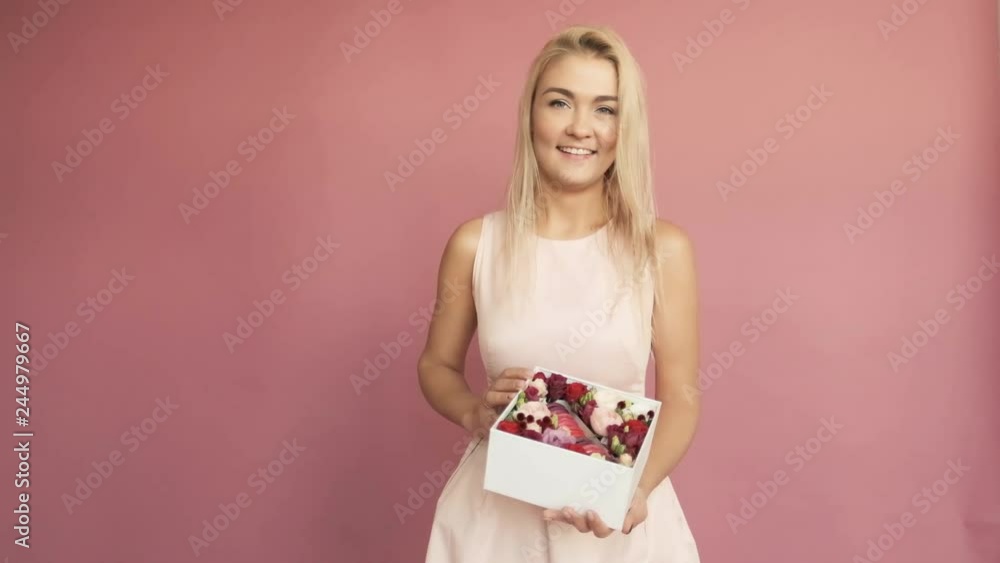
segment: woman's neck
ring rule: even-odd
[[[605,225],[609,220],[603,182],[579,190],[554,189],[548,186],[542,187],[543,206],[537,218],[538,235],[554,238],[575,238],[588,235]]]

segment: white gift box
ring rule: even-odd
[[[621,530],[625,517],[649,456],[661,403],[656,400],[607,387],[560,372],[536,366],[532,374],[542,372],[547,377],[554,373],[564,376],[568,382],[578,382],[600,390],[607,390],[633,403],[632,411],[638,413],[654,412],[654,418],[632,467],[583,454],[500,430],[497,425],[508,417],[516,405],[517,397],[513,399],[490,429],[484,486],[486,490],[545,508],[554,509],[573,508],[578,514],[593,509],[611,529]]]

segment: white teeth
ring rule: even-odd
[[[558,147],[560,151],[565,152],[570,154],[583,155],[587,155],[592,154],[595,152],[587,149],[583,149],[568,147]]]

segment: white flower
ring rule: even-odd
[[[621,464],[628,467],[632,467],[634,462],[632,456],[626,453],[621,455],[620,460]]]
[[[529,386],[538,389],[538,398],[539,400],[547,398],[547,385],[543,379],[537,379],[530,382]]]
[[[527,401],[513,414],[523,413],[525,417],[529,416],[533,416],[535,421],[551,416],[551,414],[545,402],[537,401]]]
[[[594,392],[593,398],[596,402],[596,407],[615,410],[621,399],[617,394],[611,391],[601,389]]]
[[[610,425],[618,425],[623,423],[622,419],[615,410],[603,407],[598,407],[593,410],[590,417],[591,426],[596,434],[603,437],[607,435],[607,430]]]
[[[531,422],[533,423],[528,423],[526,426],[526,430],[533,430],[533,431],[541,433],[542,429],[540,425],[535,422]]]

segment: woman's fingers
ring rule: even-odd
[[[527,384],[527,380],[516,378],[498,378],[494,383],[494,390],[499,391],[504,391],[509,392],[522,390]]]
[[[611,535],[612,531],[594,511],[588,511],[587,518],[591,529],[596,537],[601,538],[605,538]]]
[[[511,377],[515,378],[526,379],[532,376],[532,370],[525,368],[507,368],[501,372],[500,377]]]
[[[517,392],[488,391],[486,395],[486,401],[489,406],[493,408],[504,407],[517,396]]]
[[[490,388],[484,396],[485,401],[491,408],[497,408],[505,406],[516,397],[518,392],[527,386],[530,370],[518,368],[509,368],[493,381]]]
[[[558,522],[565,523],[569,523],[565,515],[562,511],[553,509],[547,509],[543,511],[543,518],[548,521]]]
[[[564,513],[569,522],[581,532],[586,533],[591,531],[588,523],[584,517],[577,513],[572,508],[566,508]]]

